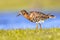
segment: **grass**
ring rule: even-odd
[[[37,30],[25,29],[26,30],[21,29],[9,30],[0,30],[0,40],[60,40],[60,28],[50,28],[52,29],[47,29],[39,30],[35,31]]]

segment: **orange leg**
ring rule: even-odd
[[[38,23],[36,23],[36,30],[38,30]]]
[[[40,23],[39,22],[40,28],[41,30],[42,28],[42,27]]]

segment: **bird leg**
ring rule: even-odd
[[[36,23],[36,30],[38,30],[38,23]]]
[[[39,22],[40,28],[41,30],[42,28],[42,27],[40,23]]]

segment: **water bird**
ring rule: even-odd
[[[50,18],[55,18],[55,16],[53,15],[48,14],[44,14],[43,12],[34,11],[30,11],[29,14],[26,10],[23,10],[19,11],[19,12],[17,16],[22,15],[27,19],[32,22],[36,23],[36,28],[38,31],[38,23],[40,25],[40,29],[42,29],[41,23],[44,23],[44,21]],[[20,14],[20,12],[21,12],[21,13]]]

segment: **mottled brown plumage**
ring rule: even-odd
[[[41,22],[45,22],[43,21],[50,18],[54,18],[56,16],[52,15],[44,14],[44,13],[36,11],[31,11],[29,14],[26,10],[22,10],[19,12],[22,12],[17,15],[19,16],[21,14],[22,15],[27,19],[31,21],[31,22],[35,22],[36,24],[36,29],[38,29],[38,23],[40,25],[40,29],[42,29],[41,24]]]

